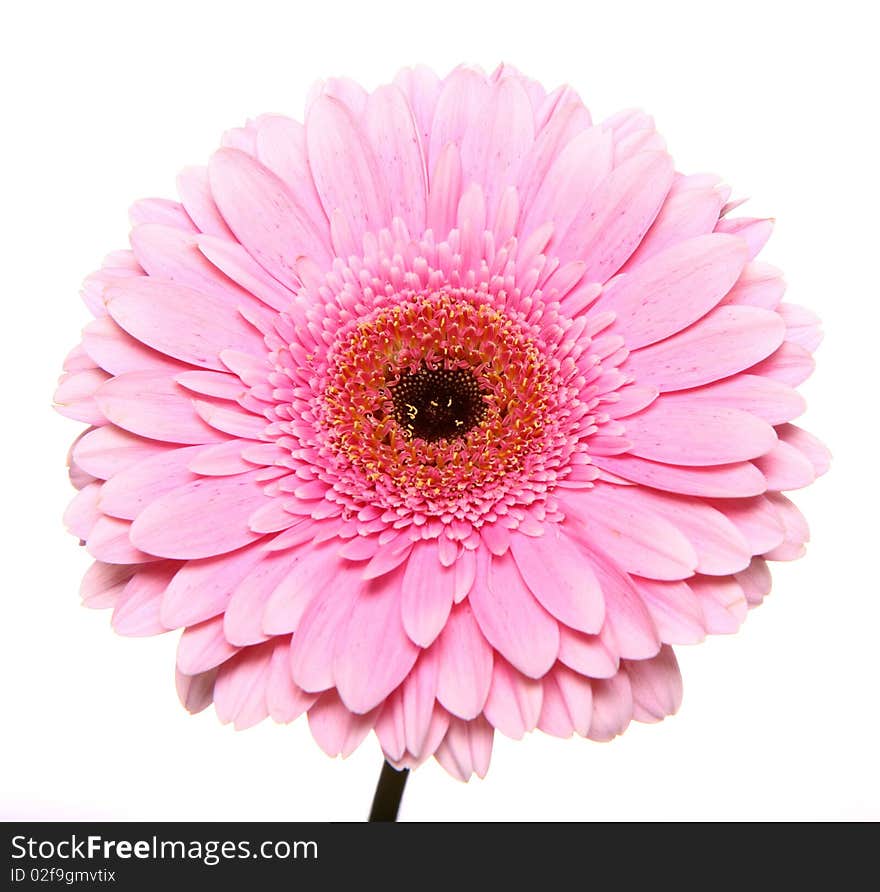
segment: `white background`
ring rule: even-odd
[[[63,457],[79,426],[51,412],[51,394],[64,355],[89,317],[77,297],[79,283],[108,250],[127,245],[127,205],[138,196],[173,196],[177,169],[207,159],[223,130],[265,110],[300,116],[310,82],[321,76],[348,74],[371,88],[390,79],[400,65],[423,61],[443,73],[462,60],[492,68],[503,59],[552,87],[565,80],[575,85],[599,119],[625,106],[641,105],[653,113],[681,170],[719,172],[748,202],[745,212],[778,217],[776,232],[761,257],[786,270],[790,298],[819,312],[827,328],[816,375],[803,388],[811,407],[803,420],[835,453],[831,474],[795,497],[811,521],[813,537],[806,560],[776,567],[774,592],[738,635],[679,650],[686,698],[678,716],[656,727],[637,724],[611,745],[533,735],[519,743],[498,737],[488,780],[460,785],[431,761],[411,778],[401,817],[412,820],[799,819],[878,819],[878,524],[878,164],[876,28],[868,3],[727,2],[723,3],[443,2],[86,2],[21,4],[6,12],[0,57],[4,98],[2,225],[3,498],[2,671],[4,725],[0,766],[0,816],[7,818],[360,820],[367,808],[382,757],[373,737],[347,761],[330,760],[312,743],[305,721],[236,733],[207,711],[193,719],[179,706],[172,684],[175,637],[124,640],[110,631],[108,614],[81,609],[76,591],[88,557],[62,529],[60,516],[70,496]]]

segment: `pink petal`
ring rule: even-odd
[[[569,100],[556,107],[553,114],[537,135],[528,155],[521,168],[518,185],[524,213],[531,207],[536,194],[541,189],[550,169],[566,146],[591,125],[589,113],[580,101]]]
[[[675,644],[691,644],[703,641],[706,633],[700,601],[687,584],[682,581],[663,582],[635,577],[633,582],[648,611],[662,641]]]
[[[771,590],[772,580],[768,566],[765,560],[759,557],[755,557],[748,568],[736,574],[735,578],[742,588],[748,603],[750,607],[759,605]]]
[[[677,712],[681,704],[683,690],[681,677],[673,649],[665,645],[655,657],[649,660],[627,661],[626,670],[630,680],[633,702],[633,719],[644,722],[656,722]]]
[[[455,572],[453,567],[445,567],[439,562],[435,541],[416,544],[408,558],[404,570],[401,604],[403,626],[413,642],[421,647],[429,647],[443,629],[452,607],[454,594]]]
[[[262,485],[256,476],[259,470],[231,477],[202,478],[180,487],[152,502],[135,520],[131,533],[132,542],[142,550],[165,557],[188,559],[210,557],[232,551],[261,536],[249,528],[248,517],[270,498],[264,494]]]
[[[493,660],[493,652],[476,623],[469,605],[465,603],[454,608],[436,644],[438,671],[436,685],[436,696],[440,703],[453,714],[463,719],[473,719],[482,711],[491,684]]]
[[[723,299],[722,304],[735,304],[755,306],[770,310],[776,309],[780,302],[785,291],[785,283],[779,270],[768,264],[753,261],[747,264],[735,285]]]
[[[62,415],[90,425],[102,425],[106,422],[105,414],[96,400],[96,394],[109,377],[105,371],[95,368],[91,368],[80,371],[65,373],[61,377],[53,398],[56,410]]]
[[[754,460],[756,467],[764,474],[769,489],[782,491],[801,488],[808,485],[817,478],[811,461],[798,450],[780,439],[771,451]]]
[[[435,707],[435,696],[438,690],[438,668],[437,647],[421,653],[414,666],[402,685],[402,706],[407,750],[415,757],[430,756],[434,750],[429,746],[432,726],[437,724],[433,720],[438,711]]]
[[[401,589],[403,573],[398,571],[367,583],[356,598],[346,621],[339,630],[335,641],[333,671],[336,687],[343,702],[354,712],[365,713],[374,708],[402,682],[412,667],[420,650],[407,636],[401,618]]]
[[[285,285],[297,289],[299,280],[295,270],[296,260],[304,254],[320,264],[329,265],[330,257],[323,224],[310,218],[307,211],[281,180],[260,164],[241,151],[224,148],[214,154],[209,169],[212,193],[225,220],[240,242],[263,267]]]
[[[615,321],[610,331],[624,336],[628,350],[632,350],[652,344],[678,332],[702,317],[715,306],[734,283],[745,263],[746,253],[745,244],[738,238],[717,234],[708,234],[684,241],[659,253],[629,273],[610,283],[594,306],[597,312],[610,311],[615,314]]]
[[[522,235],[530,235],[545,223],[552,222],[554,235],[553,245],[562,241],[590,197],[610,173],[612,165],[612,139],[609,133],[598,127],[592,127],[572,139],[553,161],[543,181],[524,210],[523,221],[520,228]]]
[[[505,660],[497,659],[494,664],[492,682],[484,709],[484,714],[489,723],[508,737],[519,739],[536,727],[541,711],[543,688],[542,681],[526,677],[513,668]]]
[[[777,425],[799,416],[805,410],[805,401],[798,392],[776,380],[751,374],[739,374],[729,378],[679,394],[671,393],[663,399],[701,403],[718,407],[728,407],[746,411],[772,425]]]
[[[213,701],[213,692],[216,676],[216,670],[212,670],[192,676],[185,675],[177,669],[175,673],[176,688],[182,705],[192,714],[197,714],[209,706]]]
[[[149,282],[155,286],[168,285],[189,288],[220,301],[233,312],[236,306],[259,308],[261,305],[250,292],[240,287],[207,259],[199,249],[199,236],[155,224],[147,224],[133,229],[130,238],[135,255],[149,277],[126,278],[105,288],[104,295],[105,303],[115,289],[134,282]]]
[[[308,164],[304,126],[299,122],[280,115],[265,115],[259,119],[256,142],[257,159],[286,183],[311,220],[324,224],[326,219]]]
[[[550,523],[545,525],[543,535],[539,537],[516,535],[511,536],[511,550],[524,581],[542,606],[559,621],[574,629],[589,633],[597,633],[601,628],[605,616],[604,598],[597,579],[580,548],[566,533],[560,524]]]
[[[619,656],[632,659],[642,659],[654,656],[660,647],[660,640],[650,615],[631,577],[606,556],[597,552],[591,555],[591,560],[606,596],[606,624],[600,636],[614,642],[615,651]]]
[[[274,639],[274,647],[271,658],[266,691],[266,701],[269,714],[274,721],[281,723],[291,722],[304,712],[311,708],[318,695],[306,693],[294,683],[291,676],[289,652],[290,648],[290,639],[282,636]]]
[[[743,569],[748,563],[752,555],[748,543],[736,527],[721,512],[702,502],[678,496],[663,494],[638,487],[626,491],[625,496],[637,509],[646,513],[655,513],[672,523],[688,540],[693,546],[698,558],[696,571],[713,575],[723,575]]]
[[[266,691],[269,674],[269,667],[273,646],[271,642],[263,645],[247,648],[221,666],[218,673],[214,689],[215,710],[222,723],[233,721],[237,730],[250,727],[267,717]]]
[[[781,382],[793,388],[802,383],[813,373],[815,362],[811,354],[801,346],[785,341],[775,352],[748,370],[753,375],[765,376]]]
[[[585,277],[587,281],[605,282],[614,275],[635,249],[655,217],[671,184],[673,169],[670,157],[662,152],[644,152],[629,160],[614,170],[596,190],[576,218],[557,248],[557,253],[561,260],[578,259],[586,261]]]
[[[179,564],[163,562],[146,566],[139,570],[126,585],[115,605],[111,622],[115,631],[122,635],[133,636],[143,636],[159,634],[167,631],[159,616],[162,597],[175,572],[179,569]]]
[[[776,313],[758,308],[742,306],[720,306],[690,328],[665,340],[631,353],[625,365],[625,370],[640,382],[653,384],[662,391],[681,390],[712,382],[748,368],[771,354],[781,344],[785,331],[783,322]]]
[[[126,564],[145,563],[156,559],[151,555],[143,552],[134,547],[130,539],[130,532],[131,524],[127,521],[102,515],[96,521],[89,534],[86,544],[89,553],[99,560],[111,563]]]
[[[748,462],[733,463],[711,467],[682,467],[643,459],[633,455],[595,456],[592,461],[596,466],[633,482],[661,490],[693,496],[726,498],[758,495],[766,490],[766,482],[758,470]]]
[[[198,248],[201,254],[230,279],[268,306],[280,311],[289,310],[293,298],[293,293],[279,281],[272,277],[239,243],[203,235],[198,237]],[[298,268],[302,258],[297,258],[295,262]]]
[[[379,169],[384,172],[390,197],[392,215],[402,219],[411,235],[418,238],[425,229],[427,188],[425,163],[415,120],[402,91],[396,86],[385,86],[374,91],[368,98],[364,125],[374,151]]]
[[[178,175],[176,184],[184,208],[201,232],[211,235],[230,239],[234,238],[217,208],[210,190],[207,167],[187,167]]]
[[[747,499],[725,499],[715,503],[715,507],[725,515],[740,531],[745,538],[752,554],[761,554],[781,544],[784,538],[785,527],[773,505],[767,498],[759,497]]]
[[[359,588],[361,582],[358,566],[346,561],[341,562],[334,556],[338,545],[333,541],[296,550],[286,555],[288,569],[286,574],[279,580],[267,601],[262,616],[262,630],[270,635],[295,631],[299,627],[306,609],[313,600],[329,590],[351,587]]]
[[[563,626],[560,630],[559,660],[579,674],[595,678],[611,677],[617,670],[619,661],[616,651],[612,650],[608,641],[609,635],[588,635],[574,631]]]
[[[556,660],[559,647],[559,625],[540,605],[523,582],[511,554],[490,557],[485,551],[481,551],[476,579],[468,600],[478,624],[489,643],[523,673],[534,678],[542,677]]]
[[[628,726],[632,718],[634,704],[631,684],[627,673],[621,671],[609,679],[593,681],[593,711],[588,738],[599,741],[607,741],[622,733]]]
[[[260,334],[242,318],[235,305],[214,295],[150,278],[131,278],[122,285],[107,289],[108,310],[117,323],[140,341],[167,355],[191,364],[216,370],[226,370],[218,355],[224,348],[264,355],[266,349]]]
[[[110,379],[96,392],[95,401],[108,419],[125,430],[156,440],[184,444],[199,444],[217,442],[228,438],[208,425],[198,415],[186,390],[177,385],[167,373],[146,371],[127,373]]]
[[[262,623],[263,613],[266,603],[277,585],[290,570],[292,557],[287,551],[264,555],[259,561],[233,589],[224,613],[224,635],[230,643],[239,646],[244,646],[262,642],[268,637],[263,630]]]
[[[95,560],[83,576],[80,587],[80,595],[85,606],[91,609],[103,609],[109,607],[114,607],[129,581],[143,567],[136,565],[124,565],[110,564]]]
[[[562,507],[575,525],[573,529],[577,539],[593,549],[605,552],[626,571],[651,578],[662,579],[680,579],[689,577],[696,567],[698,558],[691,543],[675,526],[655,514],[645,514],[631,491],[637,488],[603,485],[584,492],[575,498],[568,497]]]
[[[489,767],[494,733],[492,727],[480,717],[470,722],[466,722],[459,719],[452,719],[445,737],[435,753],[435,757],[445,770],[460,780],[467,781],[474,773],[481,778],[485,777]]]
[[[626,420],[626,437],[630,441],[633,454],[643,458],[668,464],[701,467],[744,461],[766,453],[775,445],[777,438],[774,429],[761,419],[741,410],[680,401],[667,402],[661,397],[646,410]]]
[[[308,112],[306,123],[306,135],[309,165],[322,203],[328,218],[336,209],[340,210],[358,243],[365,232],[376,232],[391,223],[391,214],[387,191],[375,156],[358,124],[348,109],[337,99],[324,95],[315,100]]]
[[[823,338],[823,334],[819,318],[811,311],[804,307],[788,303],[782,303],[776,309],[786,324],[786,340],[796,344],[811,352],[816,350]]]
[[[292,642],[290,651],[292,676],[295,682],[306,691],[322,691],[334,685],[333,668],[335,643],[342,625],[346,622],[360,593],[358,588],[351,586],[342,586],[337,590],[314,598],[306,609]]]
[[[731,634],[737,632],[746,617],[748,606],[742,587],[731,577],[715,577],[698,575],[688,582],[689,586],[700,601],[707,632],[711,634]]]
[[[438,238],[445,238],[455,224],[456,215],[461,193],[461,161],[459,149],[456,144],[449,144],[444,147],[437,160],[433,173],[427,207],[427,225]]]
[[[118,375],[133,371],[167,371],[173,374],[186,370],[188,366],[142,343],[125,332],[108,314],[91,322],[83,331],[83,347],[91,358],[103,369],[114,375]],[[110,294],[112,286],[105,289],[105,296]],[[133,281],[146,281],[136,277]]]
[[[177,572],[165,592],[160,612],[161,622],[168,628],[191,625],[216,616],[224,611],[235,588],[264,557],[257,548],[247,548],[229,555],[188,562]]]
[[[588,679],[559,664],[543,679],[543,700],[538,726],[544,732],[560,737],[568,737],[575,732],[585,737],[589,732],[592,715],[592,685]]]
[[[785,424],[776,429],[780,439],[792,446],[809,459],[817,476],[826,473],[830,466],[831,454],[825,445],[810,433],[793,424]]]
[[[357,748],[373,727],[378,716],[378,709],[362,715],[351,712],[342,702],[335,691],[328,691],[322,695],[308,711],[310,729],[315,740],[327,755],[334,757],[340,755],[345,759]]]
[[[225,476],[238,474],[253,469],[255,463],[245,460],[242,456],[242,451],[253,445],[251,440],[236,439],[212,446],[207,446],[197,449],[190,458],[187,466],[193,473],[204,476]]]
[[[92,529],[101,515],[98,502],[102,488],[101,482],[94,482],[81,489],[71,501],[64,513],[63,521],[67,530],[81,540],[88,539]]]
[[[75,444],[72,456],[77,465],[93,476],[106,480],[133,464],[165,451],[175,449],[173,445],[145,439],[109,424],[86,432]]]
[[[749,247],[749,256],[752,260],[760,252],[772,233],[774,223],[774,219],[742,218],[723,218],[718,221],[715,231],[736,234],[745,240]]]
[[[177,666],[180,671],[188,675],[193,675],[217,667],[235,655],[240,649],[228,643],[223,634],[223,623],[221,617],[215,617],[186,628],[179,641],[177,653]]]
[[[465,182],[474,182],[481,185],[485,194],[489,222],[494,222],[501,196],[505,188],[517,181],[522,163],[534,141],[534,120],[529,99],[519,79],[505,78],[493,85],[483,107],[479,113],[480,126],[466,130],[461,144],[462,162]]]
[[[195,446],[161,452],[118,473],[105,484],[101,491],[100,508],[105,513],[119,518],[132,520],[157,498],[198,478],[188,470],[189,462],[203,447]]]
[[[382,748],[384,755],[393,762],[399,760],[406,750],[406,742],[401,689],[399,688],[387,698],[379,711],[374,730]]]
[[[440,91],[440,81],[436,74],[429,68],[423,65],[418,65],[411,68],[402,69],[394,78],[394,83],[405,93],[417,124],[419,139],[426,153],[430,140],[430,134],[436,102]]]
[[[458,68],[444,81],[436,102],[431,130],[428,157],[428,169],[434,171],[441,153],[450,142],[460,147],[468,131],[479,126],[479,115],[490,92],[490,85],[482,74],[466,68]],[[430,189],[435,190],[433,181]]]
[[[710,233],[717,222],[724,198],[715,186],[681,190],[673,186],[654,221],[642,241],[623,268],[624,272],[634,270],[637,266],[680,241]]]

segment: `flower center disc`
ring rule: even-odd
[[[408,436],[421,438],[429,442],[454,439],[463,436],[482,420],[486,412],[479,384],[469,369],[434,369],[424,368],[416,372],[402,375],[398,383],[391,388],[395,419]]]

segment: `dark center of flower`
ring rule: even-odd
[[[414,373],[405,373],[391,389],[395,421],[410,437],[423,439],[428,442],[462,437],[484,418],[486,409],[478,382],[469,369],[434,369],[424,368]]]

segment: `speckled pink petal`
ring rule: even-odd
[[[246,549],[228,555],[188,562],[175,575],[165,592],[160,610],[160,620],[169,628],[191,625],[216,616],[224,611],[234,588],[253,568],[262,556],[254,549]]]
[[[317,99],[309,110],[306,121],[306,136],[309,165],[325,212],[330,217],[337,209],[341,211],[357,242],[366,231],[375,232],[391,223],[391,210],[388,195],[377,159],[358,123],[347,108],[336,99],[325,95]]]
[[[675,391],[710,383],[748,368],[773,353],[782,342],[786,330],[778,314],[758,308],[741,306],[721,306],[687,329],[660,342],[633,352],[626,363],[626,370],[640,382],[654,385],[662,391]]]
[[[745,263],[746,249],[744,242],[732,236],[709,234],[682,242],[657,254],[628,274],[616,279],[608,285],[594,307],[596,311],[612,311],[615,315],[615,322],[610,330],[623,336],[628,349],[632,350],[652,344],[678,332],[699,319],[715,306],[735,282]]]
[[[375,155],[378,167],[384,174],[390,195],[392,215],[402,219],[412,235],[420,234],[425,229],[427,190],[426,166],[414,118],[403,93],[395,86],[381,87],[370,95],[367,101],[364,126]]]
[[[242,244],[265,269],[286,285],[296,288],[298,280],[295,265],[299,256],[306,255],[320,263],[329,263],[329,244],[321,223],[312,219],[283,182],[267,169],[243,153],[233,149],[221,149],[212,158],[209,169],[212,194],[226,222]]]
[[[664,152],[645,152],[629,160],[613,171],[595,191],[556,248],[559,257],[564,260],[577,259],[586,261],[585,277],[587,281],[605,282],[618,271],[635,249],[657,214],[672,180],[672,161]]]

